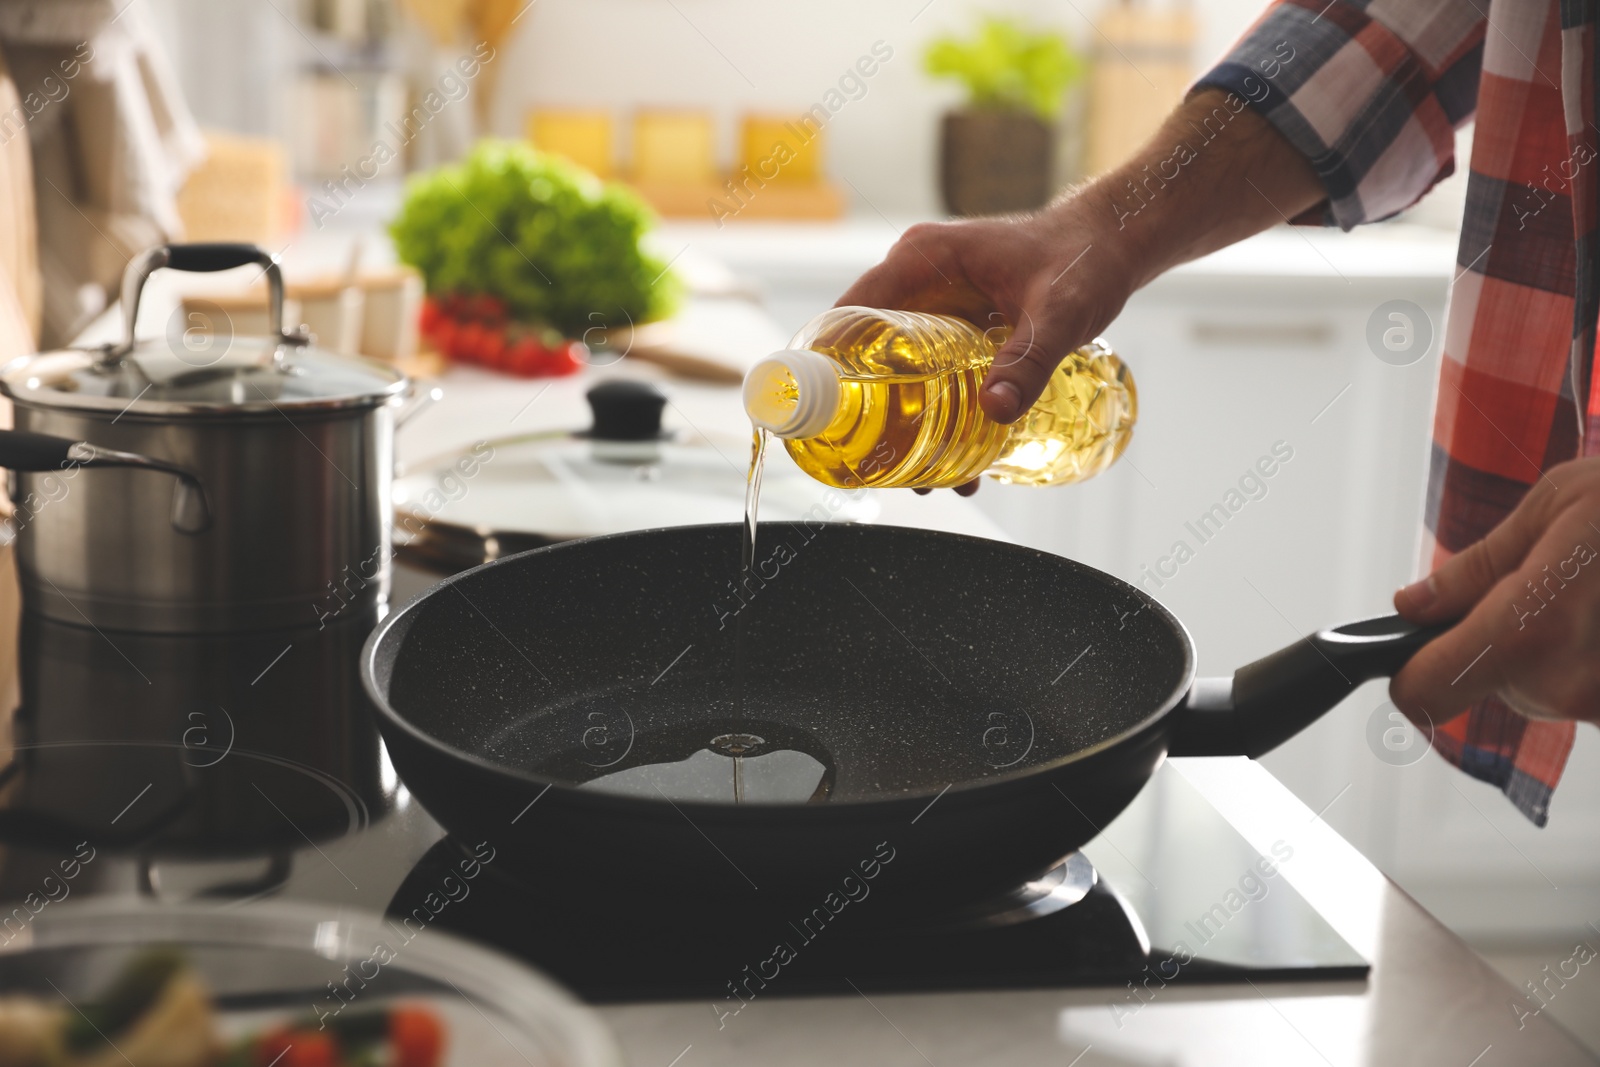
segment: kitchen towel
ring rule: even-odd
[[[1575,729],[1572,723],[1558,723],[1527,719],[1494,698],[1436,728],[1433,740],[1435,751],[1467,773],[1496,786],[1526,815],[1539,826],[1546,824],[1551,796],[1561,774],[1574,740]]]
[[[1599,155],[1595,28],[1600,6],[1544,0],[1408,0],[1277,0],[1218,66],[1198,82],[1246,100],[1312,162],[1329,198],[1297,221],[1353,227],[1408,208],[1455,168],[1455,127],[1475,118],[1466,207],[1443,341],[1426,510],[1424,567],[1436,567],[1499,524],[1549,468],[1576,456],[1600,456],[1600,375],[1595,374],[1597,313],[1600,309],[1600,175],[1591,164]],[[1532,821],[1542,826],[1575,736],[1574,723],[1531,720],[1493,698],[1435,726],[1434,748],[1465,772],[1495,785]]]

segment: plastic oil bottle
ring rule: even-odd
[[[782,439],[795,463],[817,480],[838,487],[954,487],[983,474],[1007,484],[1054,485],[1081,481],[1105,470],[1127,447],[1137,415],[1137,394],[1132,374],[1102,339],[1071,352],[1053,373],[1039,401],[1013,425],[994,422],[979,408],[979,387],[1003,339],[951,316],[841,306],[819,315],[798,333],[789,347],[758,362],[744,378],[743,399],[752,423]]]

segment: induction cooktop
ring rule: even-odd
[[[1170,766],[1164,766],[1125,813],[1091,844],[1010,893],[936,916],[913,907],[918,887],[895,879],[891,860],[874,880],[848,879],[813,908],[765,905],[758,893],[702,906],[653,896],[648,868],[622,884],[588,884],[579,871],[534,883],[507,874],[489,843],[470,845],[445,836],[413,868],[388,905],[391,922],[415,931],[435,924],[522,956],[593,1002],[708,997],[717,1012],[736,1012],[759,997],[875,990],[886,992],[1080,986],[1121,987],[1131,1007],[1169,983],[1365,979],[1368,963],[1287,883],[1282,869],[1294,861],[1293,845],[1278,841],[1265,855],[1256,851]]]

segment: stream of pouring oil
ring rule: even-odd
[[[769,436],[766,430],[753,425],[750,465],[748,469],[738,584],[741,598],[753,587],[749,581],[754,564],[759,502],[766,449]],[[735,617],[734,719],[744,720],[744,671],[745,649],[744,626],[745,612],[741,609]],[[744,800],[742,756],[734,754],[734,797],[736,804]]]

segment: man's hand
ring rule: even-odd
[[[1571,461],[1554,468],[1531,489],[1516,509],[1482,540],[1451,559],[1429,577],[1395,593],[1394,606],[1405,618],[1422,624],[1461,619],[1455,627],[1420,650],[1390,684],[1394,705],[1416,721],[1444,722],[1490,694],[1529,717],[1600,721],[1600,457]]]
[[[916,225],[907,231],[881,264],[864,275],[841,297],[839,304],[944,313],[963,317],[983,329],[1011,329],[986,379],[979,402],[995,421],[1012,423],[1037,401],[1054,369],[1067,353],[1091,340],[1113,320],[1133,292],[1169,268],[1235,242],[1296,215],[1324,199],[1324,190],[1307,160],[1239,97],[1207,89],[1181,104],[1150,142],[1125,164],[1068,193],[1050,207],[1030,216]]]
[[[1093,198],[1078,196],[1030,217],[919,224],[907,230],[882,263],[865,274],[840,299],[838,304],[943,313],[962,317],[998,337],[1009,327],[1010,335],[1001,345],[982,389],[981,402],[991,418],[1004,423],[1014,422],[1037,400],[1054,368],[1067,353],[1094,338],[1115,317],[1134,288],[1130,272],[1120,260],[1110,209],[1093,210]]]

